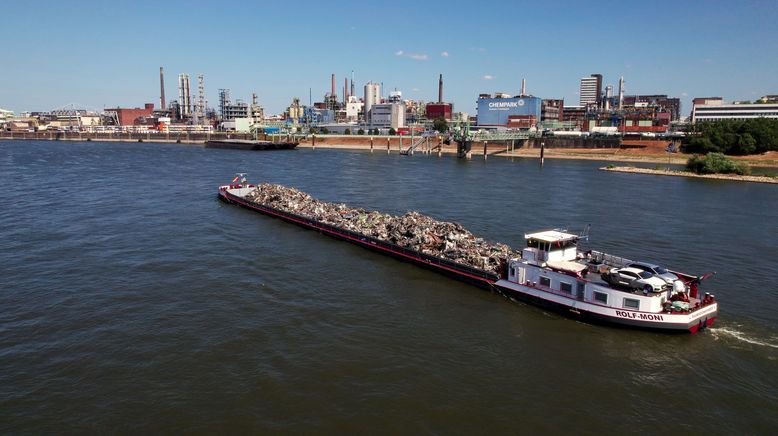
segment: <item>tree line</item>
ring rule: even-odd
[[[684,152],[693,153],[705,154],[710,152],[723,153],[729,155],[745,155],[756,154],[778,150],[778,119],[762,118],[741,120],[725,120],[698,122],[691,126],[690,135],[684,145]]]

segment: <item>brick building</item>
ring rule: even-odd
[[[111,112],[116,114],[120,126],[131,126],[141,122],[142,119],[151,116],[154,109],[154,103],[146,103],[143,108],[116,108],[106,109],[106,112]]]

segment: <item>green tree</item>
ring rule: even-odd
[[[364,135],[365,133],[365,132],[361,127],[357,132],[358,135]]]
[[[351,135],[351,131],[350,128],[346,128],[344,132],[345,135]]]
[[[687,162],[686,169],[698,174],[715,174],[719,173],[745,175],[750,174],[750,168],[747,164],[740,162],[736,162],[728,158],[722,153],[710,152],[703,157],[696,155],[691,157]]]
[[[691,127],[689,137],[684,145],[684,151],[695,153],[720,152],[733,155],[745,155],[778,150],[778,119],[760,118],[742,120],[723,120],[697,123]]]
[[[397,134],[396,130],[392,127],[391,129],[390,127],[388,134],[391,136],[393,136]]]
[[[325,127],[323,127],[321,133],[324,134],[329,134],[329,129],[328,129]]]
[[[448,132],[449,128],[447,121],[442,117],[438,117],[440,118],[436,118],[433,122],[433,129],[438,132],[443,133]]]

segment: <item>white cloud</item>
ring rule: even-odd
[[[445,57],[449,57],[449,53],[446,51],[444,51],[440,53],[440,56]]]
[[[495,77],[491,75],[488,74],[483,76],[483,80],[493,80]]]
[[[681,96],[685,97],[689,95],[688,94],[687,92],[683,92],[682,91]]]
[[[407,57],[411,59],[422,61],[424,61],[428,60],[428,56],[427,54],[406,52],[402,50],[399,50],[395,52],[395,56],[400,57]]]
[[[421,90],[418,88],[412,88],[413,93],[414,92],[417,92]]]

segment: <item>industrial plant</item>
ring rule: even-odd
[[[369,80],[358,86],[352,72],[343,78],[342,87],[338,90],[336,73],[329,76],[329,89],[317,102],[309,92],[307,105],[296,95],[281,114],[266,114],[255,91],[247,100],[232,97],[230,88],[218,88],[218,107],[211,107],[206,96],[205,74],[178,73],[176,99],[166,101],[165,69],[159,67],[159,105],[147,102],[137,107],[107,107],[101,110],[89,110],[71,105],[42,112],[24,112],[19,115],[0,108],[0,130],[31,132],[45,130],[91,132],[171,133],[196,133],[231,132],[248,134],[269,133],[304,134],[341,134],[404,135],[457,127],[480,132],[517,132],[521,134],[575,136],[598,135],[629,135],[652,136],[669,134],[683,129],[686,124],[702,120],[741,119],[759,117],[778,118],[778,103],[774,95],[765,96],[753,104],[725,104],[720,97],[694,98],[690,117],[682,116],[680,99],[663,94],[626,94],[625,77],[619,77],[616,92],[601,74],[591,74],[579,79],[579,100],[577,105],[567,105],[563,99],[543,98],[528,93],[526,80],[522,79],[517,93],[495,92],[476,94],[474,114],[456,112],[453,103],[444,101],[444,76],[438,74],[438,98],[433,101],[404,99],[401,89],[386,90],[381,81]],[[196,78],[195,90],[190,77]]]

